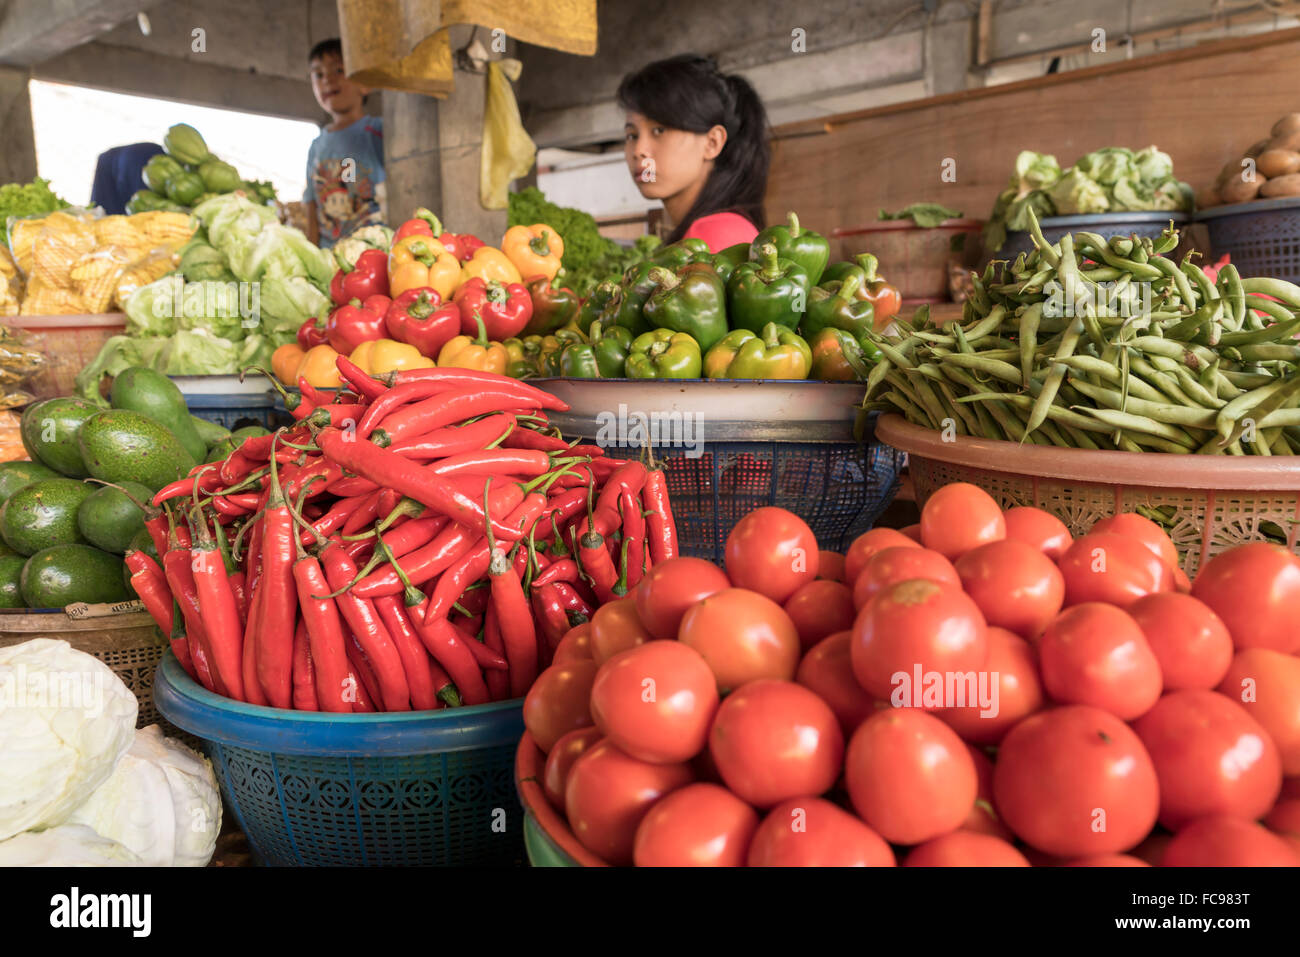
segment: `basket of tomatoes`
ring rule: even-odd
[[[726,540],[725,569],[698,558],[680,557],[654,567],[628,597],[606,605],[567,634],[523,704],[526,733],[515,758],[528,850],[534,865],[963,866],[1300,865],[1300,618],[1300,558],[1268,542],[1238,546],[1209,560],[1192,582],[1180,573],[1175,545],[1157,524],[1130,512],[1103,520],[1075,539],[1059,519],[1035,507],[1002,508],[978,487],[957,482],[932,493],[915,527],[866,531],[841,555],[817,551],[811,529],[782,509],[760,508],[737,523]]]

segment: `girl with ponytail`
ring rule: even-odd
[[[625,155],[632,176],[643,197],[661,200],[673,228],[668,242],[693,237],[704,240],[714,252],[736,243],[750,242],[765,224],[762,208],[770,157],[765,108],[752,86],[739,75],[721,75],[712,59],[690,53],[655,62],[623,78],[618,91],[618,102],[626,110]]]

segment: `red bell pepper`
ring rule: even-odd
[[[362,343],[383,338],[385,334],[385,315],[391,301],[386,295],[372,295],[364,301],[354,299],[332,311],[326,325],[326,335],[328,343],[336,352],[346,356]]]
[[[385,325],[388,335],[395,340],[415,346],[422,355],[436,360],[440,351],[445,344],[460,333],[461,319],[459,306],[454,302],[443,303],[437,291],[429,287],[417,287],[404,292],[393,300],[385,315]]]
[[[494,280],[485,281],[476,277],[468,280],[455,292],[454,299],[460,310],[462,335],[476,335],[479,330],[477,319],[481,317],[488,339],[499,341],[519,335],[531,319],[533,309],[532,300],[526,287],[520,283],[505,284]]]
[[[457,234],[444,232],[437,237],[446,250],[462,262],[469,262],[476,250],[486,245],[482,240],[470,234]]]
[[[319,317],[313,317],[304,321],[297,331],[297,343],[305,351],[309,350],[315,346],[327,343],[326,329]]]
[[[371,249],[363,252],[358,256],[354,267],[350,270],[341,269],[335,273],[330,286],[331,298],[336,306],[344,306],[354,299],[364,300],[373,295],[388,295],[387,252],[376,249]]]
[[[393,244],[408,236],[415,235],[425,236],[433,238],[439,237],[442,232],[442,226],[437,216],[426,208],[420,207],[415,210],[412,218],[404,222],[394,233]]]

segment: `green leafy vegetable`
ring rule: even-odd
[[[71,205],[51,191],[47,180],[37,177],[31,183],[25,184],[10,183],[0,187],[0,242],[8,243],[8,223],[11,218],[23,218],[48,213]]]
[[[949,219],[958,219],[962,217],[962,212],[936,203],[921,202],[912,204],[892,214],[881,208],[878,216],[878,220],[892,220],[911,219],[918,227],[927,228],[937,227],[943,222]]]

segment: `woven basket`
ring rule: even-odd
[[[162,722],[166,733],[173,735],[179,733],[160,718],[153,701],[154,672],[168,644],[158,631],[148,612],[132,612],[104,617],[73,619],[61,611],[0,610],[0,648],[15,645],[34,639],[44,638],[67,641],[74,649],[90,654],[103,662],[116,673],[136,697],[139,705],[137,729]]]
[[[1066,449],[964,437],[946,443],[936,431],[910,424],[897,415],[884,415],[876,426],[877,439],[907,453],[918,505],[922,506],[935,489],[952,482],[967,482],[985,489],[1004,508],[1023,505],[1037,506],[1059,517],[1075,536],[1086,533],[1097,520],[1119,513],[1137,511],[1162,523],[1182,556],[1182,569],[1191,577],[1208,558],[1245,542],[1272,541],[1296,551],[1300,531],[1300,457],[1202,456]]]

